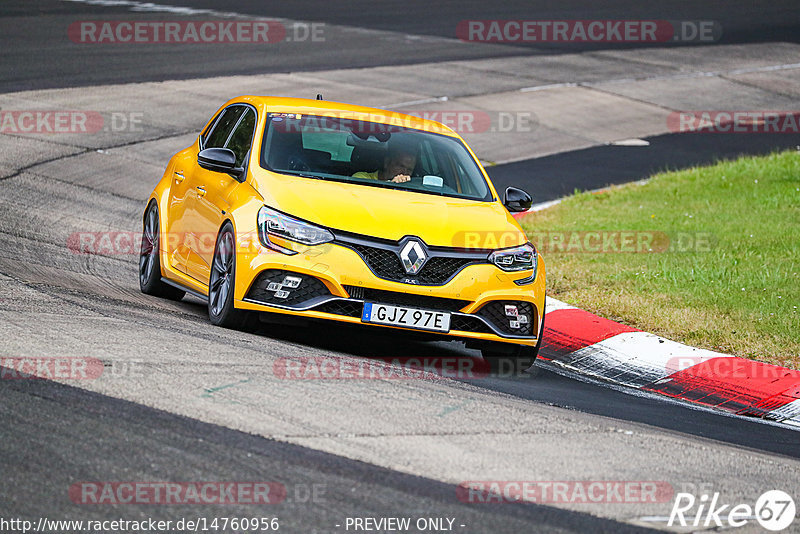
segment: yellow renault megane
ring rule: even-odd
[[[225,327],[241,326],[257,312],[279,313],[387,328],[424,331],[466,342],[489,358],[535,359],[542,340],[545,297],[544,262],[510,213],[529,209],[532,199],[521,189],[507,188],[501,200],[473,152],[455,132],[440,123],[383,110],[318,100],[246,96],[231,100],[216,112],[192,145],[171,158],[145,209],[139,271],[142,292],[178,300],[188,292],[207,300],[210,322]]]

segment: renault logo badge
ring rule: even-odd
[[[419,272],[427,260],[428,258],[424,248],[420,241],[413,239],[409,239],[402,247],[399,253],[399,256],[405,270],[409,274],[415,274]]]

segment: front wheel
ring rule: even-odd
[[[230,328],[244,329],[250,327],[253,322],[253,314],[244,310],[237,310],[234,306],[234,297],[236,262],[235,238],[233,228],[229,222],[222,227],[217,239],[210,273],[208,301],[208,311],[210,322],[215,325]]]

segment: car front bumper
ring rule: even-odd
[[[522,285],[514,282],[530,277],[532,271],[508,273],[489,263],[472,263],[463,267],[442,285],[418,285],[389,280],[377,276],[360,253],[350,247],[335,242],[317,246],[296,248],[298,254],[288,255],[259,245],[244,252],[240,251],[237,261],[235,307],[248,310],[279,313],[388,328],[409,329],[405,327],[361,322],[363,303],[369,302],[404,306],[426,310],[445,311],[451,314],[450,330],[438,334],[458,338],[532,345],[537,343],[544,305],[545,285],[544,261],[539,256],[536,279]],[[520,315],[525,315],[525,323],[519,324]],[[509,309],[516,310],[516,315],[507,315]]]

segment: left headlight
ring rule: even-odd
[[[281,213],[264,205],[258,212],[257,222],[260,240],[264,246],[273,247],[269,240],[270,235],[308,245],[317,245],[334,241],[334,235],[328,230]]]
[[[537,252],[534,246],[529,243],[524,245],[508,249],[496,250],[489,255],[489,261],[494,264],[502,270],[511,272],[535,269],[537,264]]]

